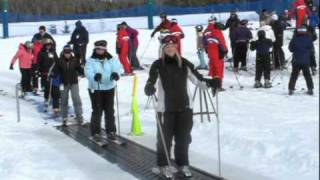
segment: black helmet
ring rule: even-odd
[[[161,12],[159,16],[161,17],[159,18],[167,18],[167,14],[163,12],[162,13]]]
[[[196,26],[195,27],[198,32],[199,32],[203,30],[203,26],[202,25],[198,25]]]

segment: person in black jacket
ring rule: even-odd
[[[50,76],[54,77],[53,69],[55,65],[58,61],[58,57],[54,47],[53,41],[50,39],[44,39],[43,41],[43,45],[44,45],[39,55],[39,71],[41,75],[41,85],[43,86],[44,92],[45,108],[47,108],[49,104],[48,99],[49,101],[49,94],[51,90],[51,95],[53,102],[53,108],[57,111],[59,111],[59,102],[58,102],[60,95],[59,87],[54,86],[52,85],[52,81],[50,80]]]
[[[189,168],[188,149],[191,142],[191,130],[193,125],[192,102],[192,96],[188,90],[188,78],[190,80],[201,88],[213,87],[215,89],[220,87],[221,81],[219,78],[209,79],[204,79],[195,69],[193,64],[184,58],[180,56],[177,50],[177,38],[172,35],[168,35],[162,40],[163,46],[163,53],[161,58],[153,62],[150,69],[149,77],[145,86],[145,94],[148,96],[152,96],[156,93],[155,85],[158,79],[158,100],[156,110],[158,112],[157,119],[161,124],[163,130],[164,138],[168,152],[170,152],[173,137],[175,141],[174,153],[175,151],[175,161],[179,168],[179,172],[186,176],[192,176]],[[162,143],[160,134],[158,128],[157,143],[157,164],[159,167],[161,172],[167,177],[171,177],[172,175],[169,169],[165,154],[165,149]]]
[[[56,47],[56,43],[52,36],[46,32],[46,27],[44,26],[40,26],[39,28],[39,32],[34,35],[32,39],[32,42],[35,43],[37,41],[42,41],[46,39],[50,39],[52,41],[54,49]]]
[[[72,44],[75,56],[80,62],[80,64],[84,66],[85,65],[86,57],[86,53],[87,45],[89,41],[89,36],[88,32],[84,26],[83,26],[81,21],[78,21],[75,23],[76,27],[72,34],[70,42],[67,44]]]
[[[83,76],[84,74],[83,69],[82,69],[80,64],[76,57],[73,54],[72,49],[70,45],[69,45],[64,46],[64,47],[60,57],[60,59],[56,66],[55,70],[60,76],[62,80],[62,84],[63,84],[60,89],[62,91],[61,94],[61,106],[63,122],[63,125],[66,125],[68,118],[68,106],[69,92],[71,92],[71,95],[73,103],[74,110],[76,115],[76,119],[79,124],[82,124],[83,120],[82,112],[82,104],[81,99],[79,93],[78,76]]]
[[[292,71],[288,87],[289,89],[289,95],[291,95],[294,93],[296,81],[298,77],[301,70],[303,71],[303,75],[306,81],[307,86],[309,95],[313,95],[313,89],[314,87],[311,74],[310,75],[311,54],[313,50],[313,45],[312,38],[308,35],[307,28],[304,24],[300,28],[296,29],[296,33],[293,37],[289,44],[289,50],[293,53],[292,66]]]
[[[261,79],[263,73],[264,75],[265,82],[264,87],[267,88],[271,88],[272,86],[270,80],[271,63],[270,54],[270,50],[272,47],[272,40],[266,38],[266,34],[265,31],[262,30],[258,31],[258,40],[254,41],[251,42],[250,50],[256,50],[256,68],[255,81],[254,88],[260,88],[263,86],[261,82],[260,83]]]
[[[276,40],[275,41],[273,44],[273,57],[274,63],[273,61],[274,67],[275,69],[279,69],[282,68],[285,62],[285,57],[284,53],[282,49],[283,43],[283,35],[285,27],[285,25],[279,18],[277,14],[273,14],[272,17],[271,26],[274,32]]]
[[[229,28],[229,36],[231,43],[230,41],[232,51],[232,55],[234,56],[235,44],[235,39],[234,34],[236,27],[240,24],[240,20],[237,15],[235,10],[231,11],[229,19],[228,19],[224,28],[224,30],[228,28]]]

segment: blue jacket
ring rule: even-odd
[[[292,63],[294,66],[305,65],[310,65],[311,58],[311,51],[314,49],[312,39],[309,35],[305,34],[307,35],[295,35],[290,42],[289,46],[289,50],[293,53],[293,58]]]
[[[88,80],[89,89],[94,90],[109,90],[114,88],[116,84],[115,84],[114,80],[110,79],[112,73],[115,72],[119,74],[123,73],[123,69],[118,59],[113,59],[115,58],[101,60],[97,59],[89,58],[86,63],[85,68],[85,74]],[[97,73],[101,73],[102,74],[102,78],[100,83],[99,83],[93,79]]]
[[[314,13],[310,15],[309,20],[309,24],[312,28],[316,28],[319,24],[319,18],[318,13]]]
[[[252,35],[251,31],[246,27],[242,26],[240,26],[236,28],[233,35],[234,39],[234,40],[236,43],[239,42],[245,42],[245,43],[249,42],[249,40],[253,38]]]

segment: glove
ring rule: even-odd
[[[145,93],[147,96],[151,96],[155,94],[156,90],[153,85],[149,84],[146,84],[145,88],[144,89]]]
[[[9,69],[11,70],[15,69],[13,67],[13,64],[11,62]]]
[[[118,74],[118,73],[113,72],[110,77],[110,80],[113,80],[118,81],[120,78]]]
[[[206,83],[208,87],[216,89],[216,88],[220,88],[222,84],[220,83],[222,83],[220,78],[216,77],[212,78],[214,79],[204,79],[204,80]]]
[[[98,82],[100,82],[102,78],[102,74],[100,73],[96,73],[94,77],[94,80]]]

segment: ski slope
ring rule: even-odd
[[[254,79],[253,70],[255,59],[255,53],[250,51],[248,65],[251,73],[241,73],[239,80],[244,87],[243,91],[238,88],[234,74],[226,69],[225,73],[224,86],[227,90],[219,94],[219,104],[221,139],[222,176],[231,180],[313,180],[319,179],[319,94],[319,75],[313,76],[315,87],[315,96],[307,96],[302,88],[307,89],[303,78],[299,78],[296,87],[297,91],[294,96],[287,96],[287,87],[291,70],[280,72],[272,70],[271,77],[275,77],[272,89],[253,89]],[[1,107],[0,112],[0,177],[7,179],[41,179],[45,176],[52,179],[100,179],[107,177],[111,179],[133,179],[135,178],[121,171],[118,167],[109,163],[51,127],[57,123],[49,121],[49,125],[44,125],[44,121],[34,105],[28,102],[21,102],[22,122],[16,124],[15,110],[14,87],[21,77],[16,64],[14,71],[9,71],[10,60],[17,49],[19,43],[29,40],[32,36],[24,36],[0,40],[0,52],[1,56],[0,77],[1,89],[10,94],[6,96],[0,96]],[[155,148],[156,123],[152,104],[146,106],[147,98],[144,94],[143,89],[148,75],[146,71],[137,72],[140,81],[138,89],[139,103],[144,135],[139,137],[130,136],[131,120],[131,100],[133,77],[122,77],[118,83],[121,131],[123,135],[148,147]],[[190,150],[190,164],[218,175],[217,159],[216,119],[212,115],[210,124],[205,118],[202,124],[199,117],[195,117]],[[140,44],[138,51],[139,58],[146,48],[146,52],[140,61],[144,64],[150,64],[157,58],[158,50],[158,40],[149,38],[152,31],[141,29],[139,38]],[[198,61],[196,53],[195,32],[193,26],[182,26],[186,36],[182,46],[183,56],[198,65]],[[106,32],[104,33],[90,34],[90,41],[87,57],[91,54],[94,41],[104,39],[108,41],[108,50],[115,56],[115,32]],[[80,90],[86,121],[90,120],[91,107],[87,89],[87,79],[80,79]],[[56,35],[58,53],[69,40],[70,35]],[[286,30],[283,48],[288,59],[291,55],[287,48],[292,32]],[[206,21],[209,15],[205,14],[191,20],[189,16],[185,17],[195,25],[199,21]],[[317,40],[316,45],[317,62],[319,65],[319,44]],[[137,24],[128,23],[134,27],[140,27],[141,21],[137,21]],[[185,16],[178,16],[178,21],[184,21]],[[118,23],[123,19],[112,19]],[[199,104],[195,104],[197,111],[199,110]],[[228,31],[224,34],[227,40]],[[226,61],[225,66],[230,66]],[[146,46],[150,40],[150,46]]]

